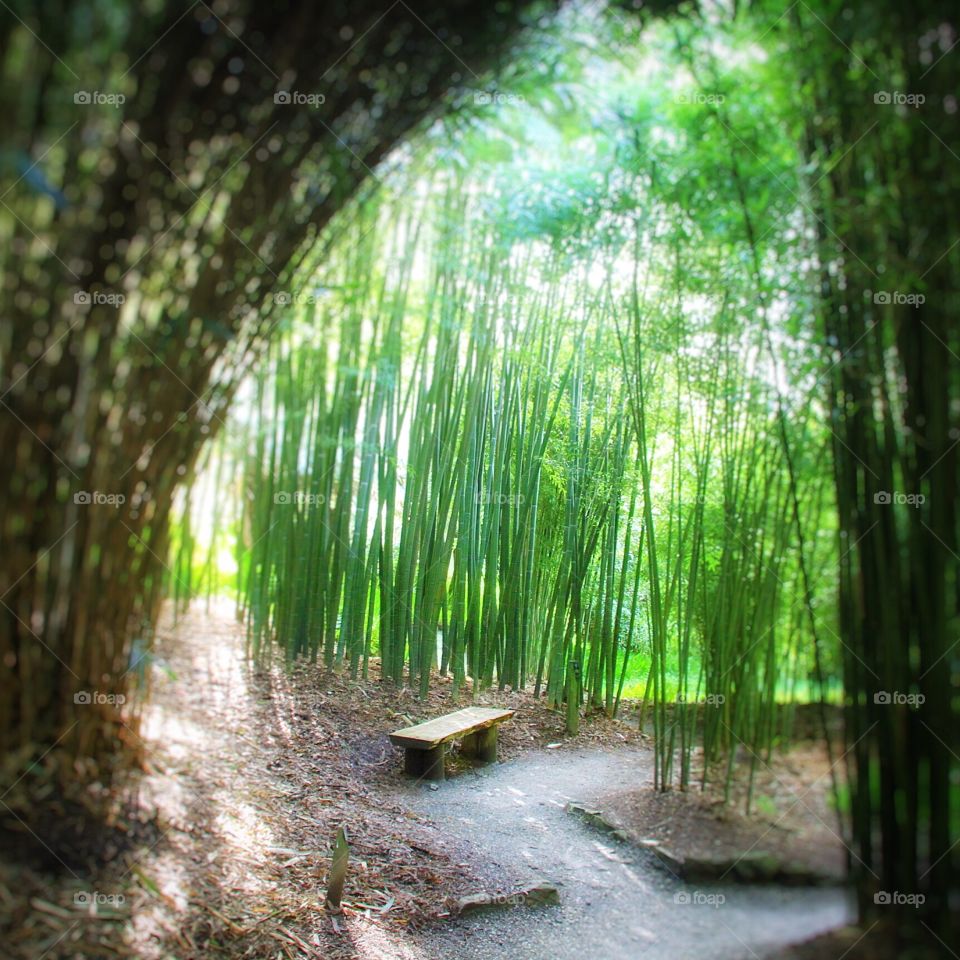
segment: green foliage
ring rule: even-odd
[[[358,200],[332,224],[322,257],[305,265],[269,357],[235,416],[231,442],[244,476],[243,516],[234,518],[239,589],[253,655],[311,656],[365,675],[375,654],[385,677],[427,690],[434,671],[451,672],[458,686],[534,686],[552,705],[615,711],[625,691],[653,703],[660,786],[688,785],[694,749],[703,749],[709,774],[742,744],[760,756],[786,731],[778,703],[813,696],[814,636],[806,616],[804,564],[828,571],[834,564],[832,505],[821,472],[829,435],[812,415],[820,356],[809,311],[798,149],[786,126],[772,68],[757,49],[723,59],[743,42],[736,26],[710,35],[663,25],[639,49],[554,40],[546,73],[520,68],[499,83],[503,99],[427,131],[410,159],[385,177],[377,200]],[[834,633],[833,579],[824,575],[813,586],[823,630]],[[820,666],[836,674],[837,649],[826,642]],[[798,481],[784,469],[787,449]]]

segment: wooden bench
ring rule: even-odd
[[[444,780],[445,743],[462,738],[462,753],[483,762],[494,762],[497,758],[497,734],[498,724],[511,718],[515,711],[481,707],[471,707],[390,733],[391,743],[405,748],[405,772],[410,775],[432,780]]]

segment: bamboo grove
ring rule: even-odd
[[[180,533],[181,569],[209,568],[211,552],[234,551],[235,590],[252,657],[306,657],[366,678],[374,657],[384,678],[427,692],[433,676],[447,673],[466,694],[495,684],[545,695],[574,730],[584,709],[616,713],[626,687],[652,710],[660,786],[691,784],[694,750],[704,750],[698,776],[719,775],[730,785],[736,749],[745,745],[755,766],[790,729],[790,701],[822,694],[825,672],[836,679],[835,648],[818,663],[801,578],[807,564],[829,569],[834,555],[830,496],[825,480],[794,489],[785,463],[799,462],[806,475],[828,448],[806,367],[784,381],[783,362],[805,350],[802,322],[772,352],[763,328],[746,322],[762,298],[754,272],[739,265],[746,209],[715,239],[698,227],[690,204],[707,202],[658,185],[638,150],[627,146],[606,168],[608,193],[590,207],[568,208],[543,171],[510,171],[495,187],[449,162],[410,165],[343,213],[320,262],[304,266],[297,289],[279,295],[285,326],[248,388],[210,470],[234,478],[235,501],[242,504],[223,543],[215,536],[205,560],[194,561],[188,522]],[[507,186],[511,176],[539,178],[532,190]],[[692,233],[711,256],[685,253]],[[836,584],[828,575],[816,587],[826,601]]]
[[[305,659],[424,692],[442,674],[467,698],[488,687],[527,688],[564,713],[571,732],[589,711],[618,712],[628,700],[653,728],[657,787],[690,786],[708,776],[730,787],[736,762],[757,770],[786,736],[797,702],[842,703],[846,741],[836,760],[862,916],[878,888],[926,896],[931,918],[957,888],[960,748],[957,738],[960,379],[957,307],[956,11],[928,0],[901,9],[877,3],[644,4],[643,20],[619,4],[425,2],[414,19],[405,4],[258,5],[238,0],[189,9],[158,0],[142,17],[113,2],[67,10],[15,0],[1,12],[9,148],[2,153],[2,437],[11,462],[2,479],[3,580],[0,626],[0,779],[26,818],[31,796],[81,793],[131,769],[149,637],[165,592],[177,606],[225,592],[235,600],[253,661]],[[291,76],[317,103],[301,110],[276,95]],[[112,695],[109,708],[82,710],[76,694],[93,688]],[[79,84],[113,93],[110,107],[84,100]]]
[[[956,259],[947,118],[911,118],[874,87],[898,85],[937,104],[954,64],[951,28],[930,3],[917,52],[882,40],[889,15],[868,5],[852,16],[832,9],[841,37],[804,4],[705,29],[680,20],[646,34],[658,68],[634,64],[642,83],[612,68],[557,68],[552,89],[518,74],[510,81],[578,145],[550,144],[556,158],[525,163],[511,159],[532,125],[502,110],[475,128],[445,127],[425,138],[430,171],[408,167],[371,198],[348,208],[322,262],[303,269],[284,312],[285,325],[214,459],[244,505],[196,561],[189,549],[189,519],[182,524],[183,570],[195,578],[225,542],[235,551],[236,593],[254,657],[305,656],[366,676],[375,657],[385,678],[426,691],[434,675],[449,674],[465,695],[493,684],[544,694],[575,732],[585,710],[617,711],[626,695],[652,723],[659,789],[717,778],[730,794],[736,765],[746,760],[752,777],[789,733],[794,702],[844,702],[846,747],[840,752],[822,725],[862,916],[873,914],[877,888],[923,895],[942,935],[950,935],[942,906],[956,886],[955,624],[957,345],[948,296]],[[919,221],[901,217],[885,186],[895,169],[921,211],[932,195],[920,171],[937,187],[936,211]],[[758,52],[758,39],[791,55],[794,72]],[[904,303],[924,306],[920,326],[903,317]],[[906,13],[893,32],[907,38],[919,29]],[[926,704],[922,711],[890,703],[893,695]],[[925,251],[918,266],[903,251]],[[922,291],[940,291],[932,308]]]

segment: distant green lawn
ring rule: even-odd
[[[650,670],[650,656],[644,653],[634,653],[630,658],[624,682],[622,698],[626,700],[641,700],[647,689],[647,682]],[[778,684],[776,698],[778,702],[812,703],[821,700],[818,685],[804,680],[797,682],[792,689],[783,683]],[[717,691],[704,690],[702,684],[697,690],[697,681],[700,674],[700,663],[691,656],[687,676],[687,696],[691,698],[702,697]],[[680,677],[675,667],[668,666],[665,675],[665,696],[667,700],[675,700],[680,690]],[[832,703],[842,703],[842,686],[839,681],[833,680],[825,684],[825,701]],[[618,677],[622,664],[622,655],[618,664]],[[653,692],[652,685],[648,694],[652,697]]]

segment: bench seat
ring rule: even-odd
[[[389,734],[391,742],[405,749],[405,770],[410,775],[435,780],[444,780],[443,760],[446,743],[463,738],[462,754],[487,763],[497,759],[497,725],[512,717],[516,711],[482,707],[470,707]]]

